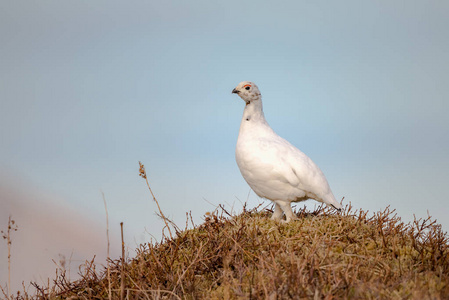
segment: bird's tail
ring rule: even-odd
[[[341,211],[343,207],[336,199],[332,192],[325,197],[324,202],[325,203],[329,206],[334,208],[338,210],[339,211]]]

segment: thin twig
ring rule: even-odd
[[[124,278],[125,278],[124,273],[124,262],[125,250],[123,232],[123,222],[120,223],[121,229],[121,234],[122,248],[121,267],[121,300],[124,300],[125,289],[125,285]]]
[[[145,179],[150,192],[152,196],[154,201],[156,202],[159,212],[162,217],[169,232],[170,236],[170,238],[173,238],[170,228],[168,224],[168,220],[163,213],[157,200],[155,196],[150,187],[146,173],[144,165],[139,161],[139,176],[140,176]]]
[[[107,243],[107,268],[108,288],[108,299],[111,300],[112,300],[111,284],[110,269],[110,247],[109,232],[109,228],[108,213],[107,204],[104,193],[102,191],[102,195],[105,208],[106,218],[106,223]]]
[[[160,290],[142,289],[126,289],[126,291],[143,292],[147,293],[148,292],[160,294],[163,293],[161,294],[165,293],[171,295],[180,300],[182,299],[176,294],[168,290]],[[117,290],[112,290],[115,291],[119,291]],[[155,298],[158,299],[160,298]]]
[[[11,231],[17,231],[18,227],[15,223],[10,214],[8,222],[7,234],[3,231],[1,231],[2,237],[7,240],[8,256],[8,278],[7,295],[6,293],[7,299],[10,299],[12,295],[11,280],[11,247],[12,243],[11,238]]]

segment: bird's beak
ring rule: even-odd
[[[237,94],[241,92],[239,91],[238,90],[234,88],[232,91],[232,93],[236,93]]]

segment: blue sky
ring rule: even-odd
[[[138,160],[145,164],[152,188],[166,214],[182,225],[189,210],[199,223],[203,214],[221,203],[239,210],[245,200],[252,206],[260,202],[242,178],[234,160],[234,149],[244,102],[230,92],[240,81],[249,80],[257,84],[262,92],[266,119],[277,132],[312,158],[325,173],[336,197],[358,208],[375,211],[391,205],[405,221],[413,220],[413,216],[426,217],[428,212],[440,222],[445,230],[449,229],[446,185],[449,179],[449,74],[449,18],[449,4],[444,1],[285,1],[281,2],[255,1],[70,1],[5,1],[0,4],[0,202],[0,227],[6,229],[8,215],[12,214],[20,226],[13,247],[25,249],[13,257],[15,282],[53,275],[51,259],[62,255],[75,257],[74,265],[96,254],[100,261],[106,256],[105,215],[101,191],[105,194],[108,205],[114,256],[119,256],[119,222],[123,221],[131,256],[134,245],[159,237],[163,223],[155,215],[156,208],[143,181],[138,175]],[[6,246],[4,242],[0,247],[0,284],[5,284]],[[45,253],[34,268],[28,260],[37,253]],[[21,272],[21,263],[31,267]]]

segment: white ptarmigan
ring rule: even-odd
[[[291,207],[291,202],[296,202],[313,199],[333,207],[341,211],[342,205],[335,198],[323,173],[315,163],[306,155],[287,141],[276,134],[265,119],[262,106],[261,94],[257,86],[253,82],[243,81],[231,92],[238,94],[246,103],[240,127],[236,148],[236,161],[244,179],[258,196],[271,200],[275,203],[275,210],[272,216],[273,220],[280,220],[285,212],[287,222],[296,218]]]

